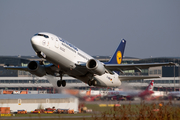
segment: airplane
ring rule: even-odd
[[[135,97],[139,97],[143,99],[145,99],[145,97],[150,95],[154,93],[153,89],[154,87],[154,80],[152,80],[149,84],[147,88],[143,91],[108,91],[107,95],[103,97],[105,97],[107,99],[111,99],[111,100],[115,99],[119,100],[120,97],[125,97],[130,100],[131,100]]]
[[[95,101],[98,97],[100,100],[101,96],[101,91],[97,90],[91,90],[91,89],[87,91],[86,94],[87,95],[82,95],[81,98],[82,100],[89,101]]]
[[[49,64],[45,64],[41,61],[30,61],[27,66],[4,66],[5,69],[18,70],[22,70],[30,72],[30,73],[40,77],[47,75],[52,75],[60,78],[61,79],[57,81],[57,85],[58,87],[62,86],[65,87],[66,85],[66,81],[62,79],[63,75],[66,74],[70,76],[80,80],[86,83],[90,86],[93,85],[93,86],[112,87],[117,87],[121,85],[121,81],[126,80],[131,80],[155,78],[159,78],[159,76],[121,76],[116,72],[114,71],[120,71],[122,74],[124,70],[133,70],[135,69],[141,71],[141,69],[146,69],[150,67],[162,66],[167,65],[174,65],[174,63],[157,63],[135,64],[121,64],[123,57],[126,41],[127,40],[122,39],[121,42],[109,62],[105,63],[99,61],[81,50],[72,44],[62,38],[50,33],[44,32],[40,32],[36,34],[30,39],[33,48],[38,57],[42,58],[51,63]]]
[[[70,89],[62,89],[62,91],[61,92],[65,94],[68,94],[73,95],[81,99],[81,100],[90,101],[94,101],[97,97],[101,97],[101,91],[99,90],[91,90],[91,88],[88,90],[84,90]]]
[[[168,97],[169,99],[180,100],[180,91],[173,91],[168,93]]]

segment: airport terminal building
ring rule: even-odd
[[[43,60],[39,58],[34,56],[0,56],[0,89],[3,90],[46,90],[48,94],[49,93],[54,93],[58,92],[57,88],[52,83],[49,79],[49,77],[38,77],[29,73],[29,72],[22,71],[8,70],[4,69],[3,66],[27,66],[28,62],[34,60]],[[180,66],[176,66],[171,66],[155,67],[141,70],[140,72],[138,69],[125,71],[119,74],[124,75],[132,75],[134,76],[139,75],[160,76],[161,78],[152,79],[148,79],[134,80],[124,82],[124,84],[128,83],[131,86],[140,89],[145,89],[145,88],[148,84],[150,80],[154,80],[154,90],[156,91],[160,90],[161,91],[180,91]],[[127,64],[148,63],[156,63],[169,62],[173,62],[175,63],[180,64],[180,57],[172,57],[150,58],[143,59],[128,57],[124,57],[122,64]],[[74,78],[68,76],[64,76],[63,78],[67,83],[67,87],[74,87],[82,89],[87,89],[88,85]],[[112,57],[108,56],[92,56],[95,58],[103,62],[107,62]],[[60,78],[53,78],[57,80]],[[48,63],[48,60],[44,62]]]

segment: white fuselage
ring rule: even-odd
[[[93,77],[97,80],[97,86],[101,86],[108,87],[106,86],[112,87],[119,86],[122,85],[117,73],[116,75],[115,71],[114,74],[111,74],[107,72],[101,76],[97,75],[92,76],[92,73],[91,76],[88,72],[87,68],[85,69],[86,68],[76,67],[80,64],[86,64],[89,59],[95,59],[70,43],[61,38],[49,33],[41,33],[49,36],[50,37],[46,38],[42,36],[33,36],[31,40],[32,45],[36,53],[40,53],[41,51],[41,55],[44,55],[44,58],[59,68],[60,71],[62,71],[70,76],[77,78],[86,83]]]

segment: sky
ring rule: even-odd
[[[150,1],[142,0],[0,0],[0,56],[29,55],[36,55],[31,45],[30,40],[33,35],[39,32],[50,32],[66,40],[90,55],[95,56],[97,55],[102,56],[112,56],[123,37],[127,41],[124,56],[140,58],[159,57],[180,57],[180,0],[148,0]]]

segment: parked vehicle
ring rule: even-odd
[[[19,110],[18,109],[17,114],[27,114],[27,111],[25,110]]]
[[[67,114],[74,114],[74,110],[64,109],[57,109],[57,113],[61,113],[60,114],[62,113]]]
[[[32,113],[44,113],[44,109],[36,109],[33,111],[30,112]]]

